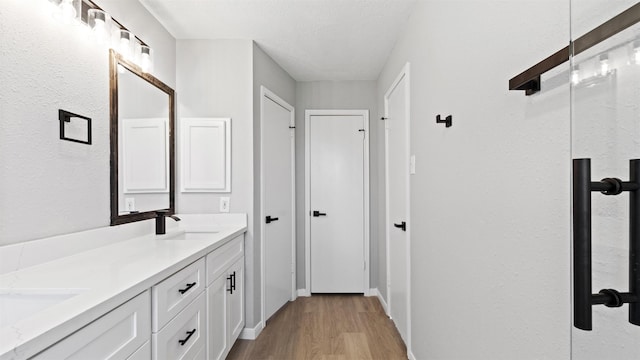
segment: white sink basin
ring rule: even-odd
[[[0,289],[0,328],[6,328],[47,308],[53,306],[80,294],[89,289]]]

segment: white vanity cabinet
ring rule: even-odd
[[[153,331],[152,339],[153,359],[157,360],[172,359],[195,359],[198,355],[204,358],[206,351],[206,341],[205,296],[204,292],[205,286],[205,259],[203,257],[152,287]]]
[[[207,255],[207,287],[206,291],[207,311],[207,330],[208,334],[207,345],[207,359],[216,360],[225,358],[244,326],[244,237],[240,235],[223,246]]]
[[[79,360],[94,359],[144,359],[146,354],[151,354],[148,350],[151,331],[151,302],[148,290],[123,304],[40,353],[32,358],[37,360],[56,359],[75,359]]]

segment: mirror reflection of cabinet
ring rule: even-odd
[[[110,55],[111,150],[111,225],[115,225],[130,222],[154,218],[157,210],[169,210],[170,215],[175,212],[174,197],[175,178],[174,139],[174,90],[153,76],[144,72],[136,65],[126,60],[112,49]]]
[[[226,118],[180,118],[181,146],[181,192],[231,192],[231,118]]]

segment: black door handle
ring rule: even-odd
[[[280,219],[276,217],[266,216],[266,223],[268,224],[272,222],[277,221]]]
[[[407,222],[403,221],[399,224],[395,224],[394,222],[394,227],[399,228],[403,231],[407,232],[406,231],[406,223]]]
[[[607,178],[597,182],[591,182],[591,166],[590,159],[573,159],[573,254],[574,302],[573,307],[575,327],[584,330],[592,330],[592,305],[604,305],[608,307],[619,307],[629,302],[629,323],[640,326],[640,221],[640,159],[630,160],[630,181],[626,182],[613,178]],[[601,192],[605,195],[617,195],[625,191],[630,192],[630,223],[629,292],[622,293],[613,289],[603,289],[597,294],[592,294],[592,211],[591,192]]]
[[[328,215],[326,213],[322,213],[318,211],[314,210],[312,215],[315,217],[324,216]]]

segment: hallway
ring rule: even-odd
[[[337,360],[360,359],[406,359],[406,348],[392,322],[385,314],[383,309],[376,297],[366,297],[359,295],[315,295],[311,297],[301,297],[285,306],[270,319],[267,326],[255,341],[238,340],[226,359],[241,360],[271,359],[275,360],[296,359],[332,359]]]

